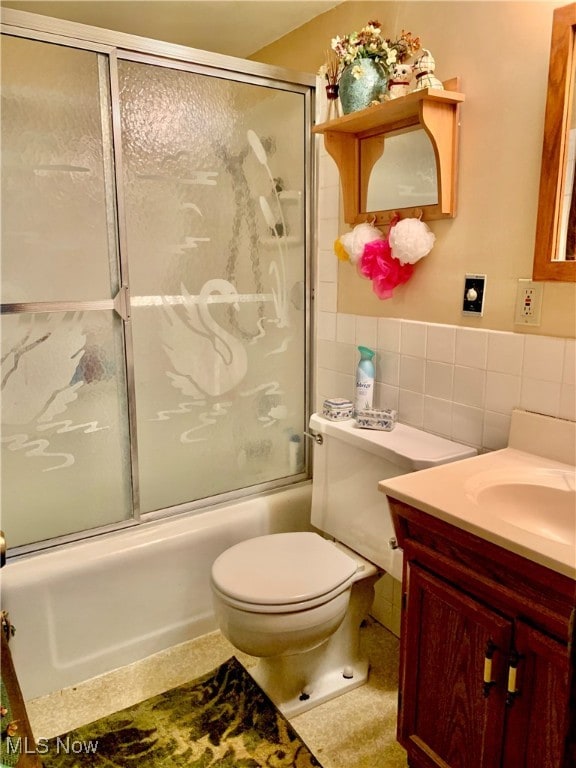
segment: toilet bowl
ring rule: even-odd
[[[211,582],[216,619],[223,634],[238,650],[259,659],[249,672],[281,711],[288,716],[294,716],[366,682],[370,665],[360,649],[360,626],[373,603],[375,583],[386,570],[401,579],[402,554],[395,545],[393,528],[385,496],[377,491],[378,480],[476,454],[474,449],[398,424],[392,433],[358,429],[353,420],[335,424],[315,415],[310,420],[310,429],[322,437],[315,449],[311,523],[332,540],[312,531],[271,534],[242,541],[222,553],[212,565]]]
[[[366,681],[368,673],[368,662],[360,656],[359,627],[372,602],[374,584],[383,572],[345,547],[336,545],[312,531],[273,534],[243,541],[227,550],[214,561],[211,581],[216,617],[222,633],[235,647],[260,660],[249,671],[268,695],[286,715],[293,716]]]
[[[343,620],[348,607],[350,588],[357,570],[356,561],[315,533],[296,532],[270,535],[244,541],[229,549],[214,561],[211,580],[217,617],[222,631],[237,648],[255,657],[264,657],[305,652],[317,646],[336,630]]]

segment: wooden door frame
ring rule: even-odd
[[[0,624],[1,648],[1,677],[9,700],[12,717],[11,721],[16,723],[17,729],[11,739],[14,744],[19,748],[21,753],[15,768],[42,768],[42,764],[36,752],[36,745],[26,710],[24,701],[16,673],[6,635],[4,620]],[[8,723],[3,721],[7,718],[2,717],[1,736],[3,741],[8,738],[7,731]]]

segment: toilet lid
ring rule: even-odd
[[[243,541],[222,553],[213,564],[212,573],[213,585],[223,594],[238,601],[259,605],[286,605],[309,601],[331,592],[350,579],[356,572],[358,565],[354,559],[317,534],[306,532],[297,532],[267,535]]]

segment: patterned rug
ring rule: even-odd
[[[49,752],[42,755],[42,763],[49,768],[203,768],[322,768],[319,763],[286,719],[275,707],[234,656],[214,671],[193,682],[180,686],[49,741]]]

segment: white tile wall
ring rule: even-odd
[[[520,376],[515,376],[508,374],[491,371],[487,371],[486,376],[486,386],[485,407],[487,411],[504,413],[509,415],[514,407],[518,406],[520,402],[521,384],[522,380]]]
[[[377,345],[377,317],[358,316],[356,319],[356,329],[355,340],[357,345],[363,345],[374,349]]]
[[[401,350],[402,354],[423,358],[426,356],[426,347],[427,325],[423,323],[411,321],[402,321],[400,332]]]
[[[399,353],[400,349],[400,337],[401,321],[396,319],[388,318],[378,318],[378,348],[384,351]]]
[[[336,340],[343,343],[355,345],[356,339],[356,321],[355,316],[340,313],[337,315],[336,328]]]
[[[315,409],[320,409],[324,399],[331,397],[354,397],[355,371],[359,356],[356,345],[361,344],[376,349],[375,407],[398,409],[400,421],[475,447],[480,451],[497,450],[507,445],[512,408],[519,407],[545,414],[576,421],[576,340],[487,330],[480,330],[406,320],[349,315],[337,313],[337,259],[333,252],[333,241],[337,236],[339,179],[335,164],[319,145],[319,244],[316,286],[316,366]],[[400,584],[387,574],[377,584],[373,616],[398,635],[400,620]]]
[[[451,326],[441,325],[429,325],[426,334],[426,356],[427,360],[448,363],[454,363],[455,357],[456,333],[456,328]]]
[[[356,364],[359,357],[356,347],[360,344],[376,349],[375,407],[398,408],[400,421],[472,445],[481,451],[498,449],[506,445],[512,408],[518,407],[576,421],[576,340],[517,333],[474,329],[408,320],[348,315],[337,312],[337,258],[333,252],[333,240],[337,237],[339,181],[336,167],[319,140],[319,201],[318,240],[324,246],[319,251],[319,265],[317,273],[316,334],[318,346],[315,409],[320,408],[324,398],[338,396],[353,399]],[[335,267],[330,267],[325,261],[330,259]],[[322,346],[325,342],[334,342],[330,347]]]
[[[427,360],[425,367],[425,394],[431,397],[438,398],[448,401],[452,400],[453,394],[454,366],[446,363],[438,362]]]
[[[523,354],[524,344],[524,335],[515,334],[500,332],[488,332],[488,345],[487,364],[486,366],[488,370],[516,375],[520,375],[522,371]]]
[[[384,576],[376,583],[375,587],[376,597],[373,609],[372,614],[379,622],[392,631],[396,636],[400,636],[401,601],[402,595],[400,582],[392,577],[388,574],[384,574]]]
[[[525,337],[522,373],[523,377],[533,379],[559,383],[562,379],[565,345],[565,339],[543,337],[543,336],[530,335]]]
[[[318,374],[315,407],[320,408],[324,398],[338,396],[353,399],[356,367],[359,357],[356,347],[360,343],[376,349],[376,370],[375,407],[398,408],[400,421],[472,445],[481,451],[498,449],[507,445],[507,430],[512,409],[518,407],[562,418],[576,420],[576,345],[574,340],[492,331],[462,333],[460,328],[412,321],[379,319],[319,312],[318,333]],[[330,351],[320,355],[324,338],[333,341]],[[470,340],[470,348],[466,351],[465,340]],[[453,362],[444,361],[453,356]]]
[[[488,333],[483,330],[479,330],[464,328],[457,328],[456,335],[455,360],[456,364],[473,368],[485,369],[487,365]]]

